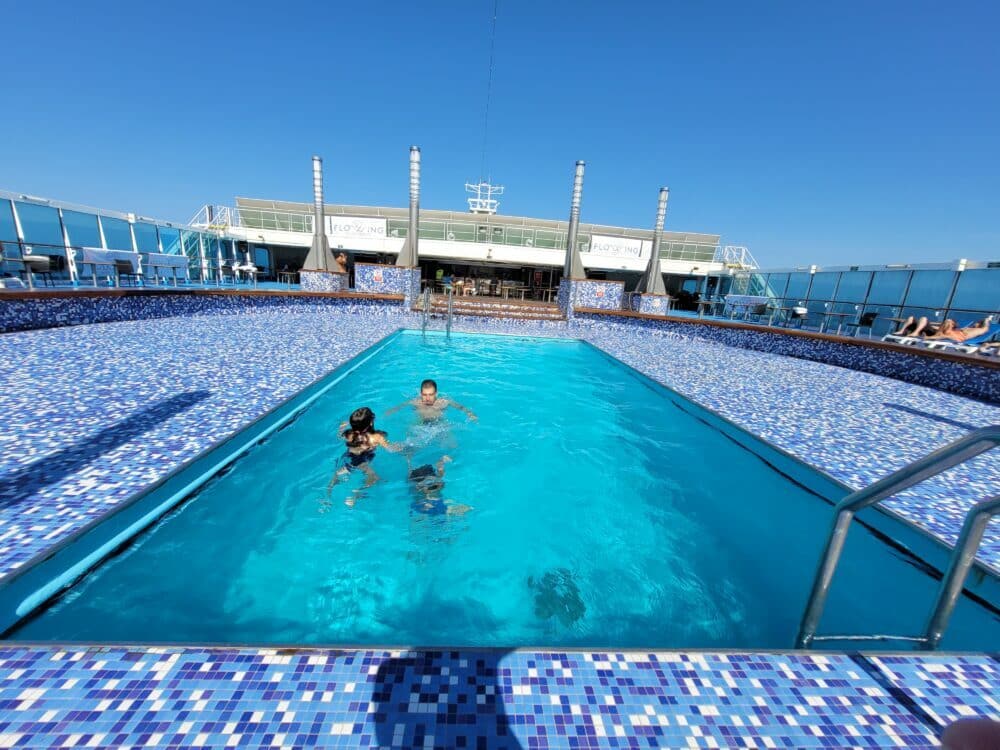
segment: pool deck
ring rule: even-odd
[[[1000,662],[993,656],[705,653],[422,651],[34,646],[0,645],[0,747],[181,746],[620,747],[932,747],[942,724],[971,714],[1000,718]],[[191,316],[29,331],[0,336],[4,428],[0,436],[0,581],[52,546],[403,325],[420,323],[406,315],[306,307],[294,310]],[[582,338],[848,486],[861,487],[975,428],[1000,422],[1000,409],[988,404],[856,371],[732,347],[671,333],[641,331],[627,321],[586,321],[568,325],[459,321],[455,329]],[[954,540],[966,508],[1000,486],[1000,459],[988,453],[891,501],[893,510],[942,540]],[[979,556],[982,563],[1000,569],[1000,524],[991,524]]]

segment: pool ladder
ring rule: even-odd
[[[430,303],[431,292],[429,286],[423,291],[422,318],[422,331],[426,332],[430,313],[431,301]],[[449,338],[453,320],[453,290],[449,288],[447,294],[447,307],[446,334]]]
[[[978,429],[845,498],[835,508],[835,519],[820,562],[796,640],[796,648],[809,648],[814,642],[850,640],[875,641],[890,640],[916,642],[924,649],[932,650],[938,647],[963,587],[988,523],[992,516],[1000,513],[1000,493],[974,505],[967,514],[962,529],[951,556],[923,634],[918,636],[870,635],[816,635],[831,583],[852,521],[856,513],[914,485],[993,448],[1000,444],[1000,424]]]

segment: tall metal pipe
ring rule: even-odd
[[[581,258],[576,243],[582,194],[585,161],[577,161],[575,170],[569,224],[567,235],[567,245],[563,276],[568,279],[585,279],[586,277]]]
[[[334,267],[325,230],[322,158],[314,155],[312,159],[314,203],[314,231],[311,248],[303,265],[303,269],[329,271]]]
[[[660,269],[660,248],[669,194],[669,189],[664,187],[659,190],[658,203],[651,254],[645,271],[639,282],[636,291],[642,293],[662,295],[667,294]]]
[[[406,240],[397,260],[397,265],[409,268],[418,267],[419,219],[420,169],[420,149],[416,146],[410,146],[409,186],[409,220]]]

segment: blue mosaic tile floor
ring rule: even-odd
[[[60,648],[0,647],[0,747],[237,747],[430,747],[551,748],[729,747],[758,748],[933,747],[944,720],[963,715],[1000,716],[995,698],[973,690],[939,670],[940,658],[882,658],[904,673],[897,684],[894,671],[880,671],[871,658],[828,655],[478,651],[356,651],[90,647]],[[959,666],[964,678],[996,677],[997,664],[988,657],[962,657]],[[911,705],[894,697],[904,690],[913,695]]]
[[[965,715],[1000,717],[998,663],[992,656],[879,656],[748,654],[314,651],[310,650],[23,646],[0,647],[0,747],[258,747],[933,747],[942,724]],[[0,435],[0,577],[311,382],[401,325],[397,317],[301,311],[140,321],[0,335],[4,430]],[[555,324],[460,321],[458,329],[582,337],[852,486],[860,486],[976,426],[1000,421],[996,407],[865,374],[672,336],[651,336],[614,323],[569,328]],[[955,475],[958,482],[898,499],[898,509],[946,537],[975,493],[1000,479],[997,459],[981,458]],[[1000,535],[993,526],[984,549],[990,561],[1000,560]]]

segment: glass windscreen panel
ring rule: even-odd
[[[868,304],[894,306],[901,305],[908,285],[911,273],[910,271],[879,271],[874,274],[868,298]]]
[[[864,302],[872,279],[872,273],[865,271],[850,271],[842,273],[836,296],[837,302],[860,304]]]
[[[807,295],[810,285],[812,274],[805,272],[796,272],[790,274],[787,288],[784,296],[790,300],[803,300]]]
[[[93,247],[98,248],[102,247],[97,215],[69,210],[63,210],[63,220],[70,245],[76,247]]]
[[[784,298],[788,283],[788,273],[773,273],[768,275],[767,284],[772,296],[777,299]]]
[[[18,237],[14,220],[13,213],[12,202],[8,200],[4,200],[0,199],[0,242],[9,243],[17,243]]]
[[[814,274],[809,296],[811,300],[826,302],[834,299],[836,291],[840,278],[840,272],[819,272]]]
[[[158,231],[163,253],[179,255],[182,254],[181,237],[179,229],[160,226]]]
[[[101,221],[104,231],[105,240],[109,249],[128,251],[133,251],[132,237],[128,221],[111,217],[102,217]]]
[[[27,203],[16,202],[16,208],[26,244],[35,244],[52,246],[64,250],[64,244],[61,225],[57,209],[53,207]]]
[[[906,307],[929,308],[940,309],[946,307],[955,279],[956,271],[914,271],[905,302]]]
[[[157,235],[157,229],[155,225],[143,222],[137,222],[133,226],[137,248],[141,253],[159,253]]]
[[[963,271],[960,275],[951,305],[953,309],[980,311],[989,313],[1000,312],[1000,269],[975,269]]]

